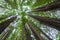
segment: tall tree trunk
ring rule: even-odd
[[[56,20],[52,18],[42,17],[40,16],[28,15],[36,19],[44,24],[49,25],[51,27],[56,29],[60,31],[60,23],[59,19],[56,19]]]
[[[29,22],[28,24],[30,28],[33,33],[34,37],[35,35],[36,40],[42,40],[42,38],[39,34],[33,27]]]
[[[24,40],[25,36],[25,31],[23,27],[22,32],[22,40]]]
[[[46,5],[41,7],[39,7],[35,9],[33,9],[33,12],[44,11],[46,11],[58,9],[60,8],[60,0],[56,0],[58,1],[55,0],[55,1]]]
[[[50,38],[47,34],[42,31],[43,30],[39,28],[41,27],[37,27],[33,22],[29,22],[33,24],[31,25],[34,25],[34,28],[37,29],[44,35],[50,40],[54,40]]]
[[[21,40],[25,40],[24,38],[26,38],[26,40],[31,40],[32,40],[31,36],[28,29],[27,28],[27,27],[23,21],[23,25],[22,36],[23,39]]]
[[[10,23],[14,21],[17,17],[18,16],[15,16],[1,23],[0,24],[0,35],[4,30],[4,29],[8,27]]]
[[[32,40],[31,33],[30,35],[28,28],[27,30],[27,26],[24,26],[25,31],[26,35],[26,40]]]

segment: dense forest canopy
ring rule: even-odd
[[[0,0],[0,40],[60,40],[60,0]]]

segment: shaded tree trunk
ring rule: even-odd
[[[50,38],[47,34],[42,31],[43,30],[39,28],[41,27],[37,27],[33,22],[29,22],[33,24],[31,25],[34,25],[34,28],[37,29],[44,35],[50,40],[54,40]]]
[[[38,33],[32,26],[29,22],[28,24],[30,28],[33,33],[34,37],[35,35],[36,40],[42,40],[42,38]]]
[[[4,29],[8,27],[10,23],[14,21],[17,17],[18,16],[15,16],[1,23],[0,24],[0,35],[4,30]]]
[[[51,27],[56,29],[60,31],[60,23],[59,19],[56,19],[56,20],[52,18],[43,17],[39,16],[30,15],[28,16],[32,16],[31,17],[36,19],[44,24],[49,25]]]
[[[44,11],[55,10],[56,9],[60,9],[60,0],[55,0],[55,1],[44,6],[36,8],[35,10],[34,8],[32,12]]]
[[[24,39],[25,37],[26,39],[27,40],[32,40],[31,36],[27,28],[27,27],[23,21],[23,25],[22,34],[22,40],[26,40]]]
[[[30,34],[28,29],[26,27],[28,26],[24,26],[25,31],[26,35],[26,40],[32,40],[31,34]]]
[[[25,31],[23,27],[22,32],[22,40],[24,40],[25,35]]]

